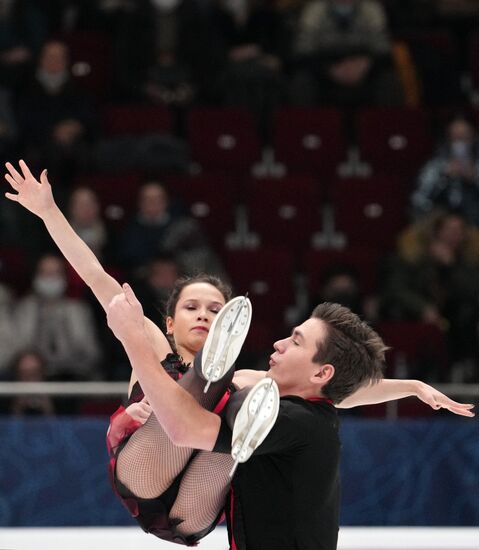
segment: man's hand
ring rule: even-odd
[[[6,167],[8,171],[4,178],[9,182],[12,188],[16,193],[7,192],[5,195],[8,199],[19,203],[27,209],[41,218],[55,205],[51,187],[47,177],[47,171],[43,170],[40,176],[40,181],[36,180],[25,162],[20,160],[19,165],[22,173],[20,174],[11,163],[6,163]]]
[[[125,282],[122,287],[123,292],[114,296],[107,308],[107,321],[108,325],[116,337],[122,342],[136,334],[145,333],[144,315],[142,307],[130,286]]]
[[[422,401],[427,404],[432,408],[436,410],[443,408],[448,410],[453,413],[461,416],[474,417],[475,413],[471,410],[474,408],[474,404],[465,404],[453,401],[445,395],[429,385],[419,381],[417,392],[416,390],[416,396]]]

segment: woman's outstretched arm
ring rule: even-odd
[[[43,170],[39,180],[35,179],[24,160],[20,160],[19,164],[21,172],[17,171],[11,163],[6,163],[7,173],[5,177],[14,192],[8,192],[4,194],[8,199],[20,204],[25,208],[42,219],[50,235],[66,259],[92,291],[105,311],[114,296],[122,292],[122,287],[116,280],[107,273],[91,250],[74,231],[70,224],[56,204],[53,196],[52,189],[47,177],[47,171]],[[145,318],[145,327],[157,355],[160,360],[164,359],[171,350],[169,343],[159,328],[150,320]]]

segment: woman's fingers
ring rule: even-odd
[[[19,163],[20,167],[25,178],[30,177],[34,178],[29,168],[23,159],[19,161]]]
[[[5,178],[7,182],[11,185],[13,189],[17,190],[20,188],[20,184],[9,174],[5,174]]]
[[[43,184],[47,184],[49,183],[47,175],[47,171],[48,170],[44,169],[41,174],[40,177],[40,182]]]
[[[8,199],[13,201],[18,202],[18,198],[19,196],[18,194],[8,193],[9,192],[5,193],[5,197]]]
[[[18,183],[22,183],[24,181],[24,177],[18,172],[10,162],[7,162],[5,165],[10,175],[14,180],[14,181]]]

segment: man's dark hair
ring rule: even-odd
[[[330,364],[334,366],[335,373],[331,380],[322,388],[324,396],[330,398],[334,403],[338,403],[353,393],[361,386],[379,381],[383,376],[385,352],[388,349],[381,338],[372,328],[349,309],[338,304],[325,302],[317,306],[310,317],[322,320],[326,326],[326,335],[323,342],[318,342],[317,351],[313,358],[314,362],[321,364]]]

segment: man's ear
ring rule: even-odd
[[[309,379],[313,384],[317,384],[324,385],[332,379],[335,373],[335,367],[331,364],[324,364],[319,367],[314,375]]]
[[[167,316],[166,319],[166,331],[167,335],[173,335],[174,327],[174,320],[171,316]]]

